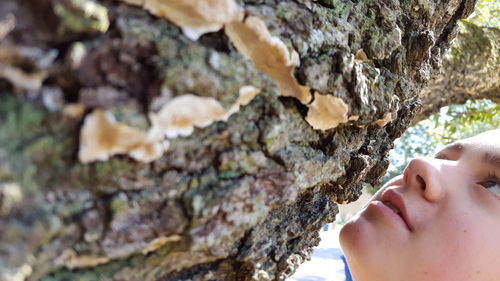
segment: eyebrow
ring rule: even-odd
[[[500,154],[494,154],[487,152],[485,152],[482,158],[481,158],[483,162],[492,166],[496,168],[496,169],[500,169]],[[454,151],[458,153],[462,153],[465,149],[465,145],[461,143],[453,143],[453,144],[446,146],[442,151],[446,150],[450,150]],[[438,154],[441,153],[440,151]]]
[[[483,157],[483,161],[493,166],[498,169],[500,169],[500,155],[493,154],[489,153],[485,153]]]

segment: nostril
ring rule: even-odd
[[[427,189],[426,188],[426,184],[424,179],[419,175],[417,175],[416,178],[420,185],[420,188],[423,190]]]

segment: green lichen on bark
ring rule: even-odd
[[[67,1],[62,1],[54,5],[54,13],[60,18],[61,24],[58,30],[60,36],[64,36],[64,32],[83,33],[92,33],[99,32],[103,33],[106,32],[109,26],[109,21],[106,8],[104,6],[100,5],[95,2],[87,0],[71,0]]]
[[[471,99],[490,99],[496,102],[500,101],[500,60],[499,56],[500,40],[500,31],[495,28],[480,27],[465,21],[461,21],[459,33],[449,52],[445,54],[442,71],[430,82],[429,86],[420,93],[421,98],[424,104],[417,117],[414,122],[422,120],[435,113],[445,104],[462,104]],[[441,98],[438,99],[434,98],[436,94]]]
[[[43,111],[29,104],[22,104],[9,94],[3,93],[0,108],[0,140],[2,147],[6,154],[2,162],[10,164],[8,168],[11,174],[10,178],[21,183],[26,192],[35,192],[40,188],[39,183],[43,186],[51,176],[58,177],[57,172],[62,169],[69,158],[74,146],[70,139],[55,135],[51,135],[50,131],[56,132],[66,125],[56,119],[45,116]],[[44,124],[50,123],[48,132]],[[42,180],[40,177],[46,177]]]

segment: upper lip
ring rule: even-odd
[[[398,192],[393,189],[386,189],[381,195],[380,199],[379,199],[382,203],[386,203],[388,202],[392,205],[397,209],[398,209],[403,220],[406,224],[411,232],[413,229],[411,222],[409,218],[407,209],[404,201],[402,197]]]

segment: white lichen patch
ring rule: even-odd
[[[135,5],[141,5],[154,15],[166,18],[181,28],[184,34],[189,38],[193,40],[197,40],[203,34],[220,30],[226,23],[233,21],[241,21],[243,18],[243,9],[236,4],[233,0],[170,0],[166,1],[162,0],[124,0],[124,2]]]
[[[347,117],[348,108],[347,104],[340,98],[330,95],[323,95],[316,93],[314,101],[309,105],[308,104],[309,109],[306,120],[314,129],[325,130],[331,129],[336,127],[340,124],[348,121],[348,115]]]
[[[69,66],[73,69],[77,69],[81,64],[83,60],[87,54],[87,52],[86,48],[84,44],[80,42],[75,42],[70,46],[66,60]]]
[[[82,163],[86,163],[94,161],[106,161],[111,156],[118,154],[127,154],[138,161],[145,162],[149,162],[160,157],[163,153],[166,145],[145,132],[132,127],[117,122],[111,113],[97,109],[86,117],[80,133],[80,138],[79,159]]]
[[[0,20],[0,40],[4,39],[15,27],[16,25],[16,21],[15,17],[11,14],[7,14],[6,18]]]
[[[28,277],[33,273],[33,269],[31,265],[27,264],[23,264],[23,265],[17,267],[3,268],[1,269],[0,274],[0,280],[19,281],[24,281],[28,280]]]
[[[310,88],[299,84],[293,74],[293,70],[299,63],[298,54],[294,51],[290,54],[287,47],[279,38],[271,36],[264,22],[260,19],[251,15],[243,21],[234,21],[225,25],[225,32],[236,47],[244,56],[252,61],[257,69],[263,72],[272,78],[278,85],[281,91],[281,95],[294,97],[300,100],[303,104],[307,104],[311,99]]]
[[[62,33],[66,31],[79,32],[97,32],[104,33],[108,30],[110,23],[106,7],[90,0],[70,0],[63,3],[55,2],[54,7],[54,12],[57,16],[61,24],[56,32]]]
[[[16,183],[0,183],[0,196],[2,199],[2,204],[0,204],[0,217],[4,217],[8,215],[14,209],[19,206],[23,199],[23,195],[21,187]]]

